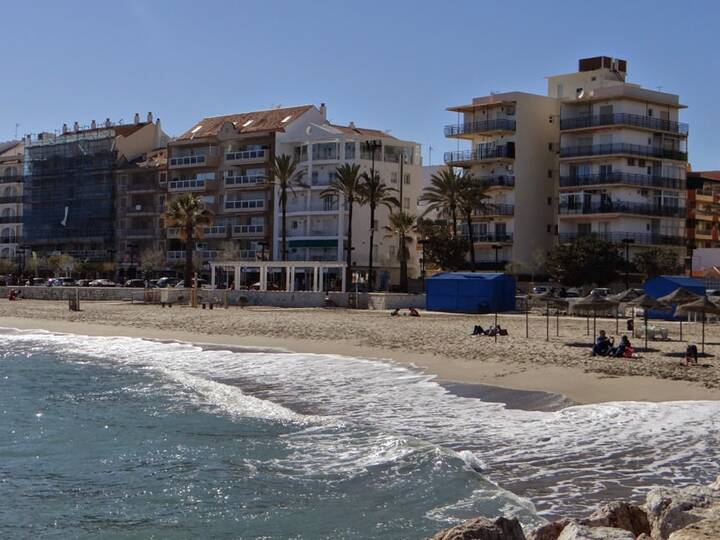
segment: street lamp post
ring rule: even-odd
[[[630,264],[629,257],[629,252],[630,244],[634,244],[635,240],[631,238],[622,238],[622,244],[624,245],[625,253],[625,286],[626,290],[630,288],[629,285],[629,268]]]

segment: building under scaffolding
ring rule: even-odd
[[[140,123],[136,114],[135,124],[113,125],[108,121],[102,126],[82,129],[76,124],[72,131],[63,126],[62,133],[56,135],[44,133],[34,137],[26,136],[25,144],[24,237],[29,247],[39,255],[66,254],[81,260],[114,262],[116,258],[115,225],[116,198],[115,173],[118,168],[165,141],[158,122],[154,124],[150,114],[147,122]]]

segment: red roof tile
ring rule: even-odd
[[[211,117],[204,118],[190,129],[178,137],[177,140],[186,140],[217,135],[224,124],[228,122],[232,123],[237,133],[241,134],[257,132],[274,131],[282,131],[288,123],[294,120],[312,108],[312,104],[303,106],[274,109]]]

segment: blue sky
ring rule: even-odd
[[[628,59],[629,81],[679,94],[688,107],[681,119],[690,123],[689,156],[694,169],[720,169],[720,103],[716,97],[720,82],[720,59],[716,37],[720,1],[608,1],[601,3],[554,1],[341,1],[317,0],[310,2],[272,1],[75,1],[9,2],[2,7],[3,30],[0,34],[3,80],[0,104],[0,140],[12,139],[18,122],[18,134],[59,129],[63,122],[111,119],[131,121],[133,113],[153,111],[171,136],[182,132],[203,116],[326,101],[332,121],[390,130],[394,135],[422,143],[426,165],[431,144],[433,165],[439,163],[443,151],[454,149],[456,143],[443,137],[442,127],[456,118],[444,108],[493,91],[517,90],[546,93],[544,76],[574,71],[580,57],[606,55]]]

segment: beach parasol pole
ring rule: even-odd
[[[559,327],[559,321],[560,317],[559,312],[559,305],[556,309],[556,334],[558,338],[560,336]]]
[[[546,341],[549,341],[549,302],[546,302]]]
[[[526,338],[529,338],[529,294],[525,301],[525,314]]]

